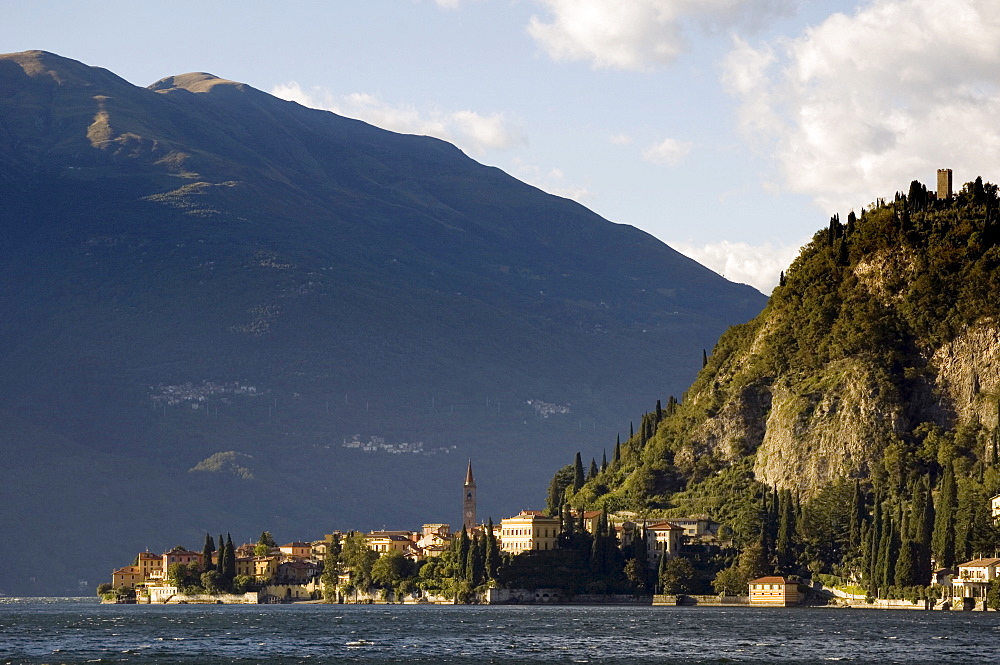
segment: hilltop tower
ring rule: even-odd
[[[476,525],[476,485],[473,477],[472,464],[470,459],[464,485],[463,516],[463,524],[466,530],[471,531]]]
[[[944,200],[951,199],[953,195],[952,182],[952,169],[938,169],[937,174],[937,200]]]

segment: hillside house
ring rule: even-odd
[[[661,521],[646,526],[647,554],[650,566],[654,566],[663,555],[672,558],[679,555],[683,541],[684,529],[668,521]]]

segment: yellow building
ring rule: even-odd
[[[397,551],[405,555],[409,553],[413,548],[414,541],[410,532],[390,531],[374,531],[365,535],[366,546],[372,550],[377,552],[381,555],[391,552]]]
[[[791,577],[769,576],[756,579],[749,582],[749,597],[751,605],[762,606],[774,606],[783,607],[796,605],[803,599],[798,590],[798,580]]]
[[[279,547],[280,552],[287,557],[302,558],[308,558],[312,556],[312,544],[308,542],[300,542],[296,541],[283,545]]]
[[[269,579],[274,577],[278,570],[279,560],[279,556],[266,556],[258,557],[236,557],[236,575],[243,575],[253,577],[260,579]]]
[[[140,569],[144,579],[162,579],[164,574],[163,561],[163,555],[155,554],[148,552],[139,552],[137,559],[137,564]]]
[[[147,578],[142,573],[140,566],[127,566],[113,571],[112,576],[112,585],[114,589],[125,587],[134,589],[137,585],[145,582]]]
[[[500,543],[502,551],[515,554],[527,551],[541,551],[557,549],[560,521],[558,517],[547,517],[542,511],[528,510],[523,510],[516,516],[501,520],[501,528]]]

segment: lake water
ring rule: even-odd
[[[237,606],[113,606],[77,599],[0,599],[0,663],[248,664],[253,663],[606,663],[637,664],[704,663],[1000,663],[1000,613],[974,613],[866,610],[676,607],[378,606],[295,605]]]

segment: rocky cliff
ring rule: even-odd
[[[636,434],[622,446],[620,458],[571,499],[575,503],[654,510],[690,506],[685,500],[731,469],[752,469],[752,479],[810,498],[838,479],[903,476],[938,472],[942,465],[960,457],[969,465],[992,461],[1000,395],[1000,262],[996,187],[976,180],[952,200],[930,200],[918,182],[892,202],[875,204],[843,224],[837,216],[804,247],[765,309],[754,321],[734,328],[723,335],[700,374],[676,407],[646,414]]]

